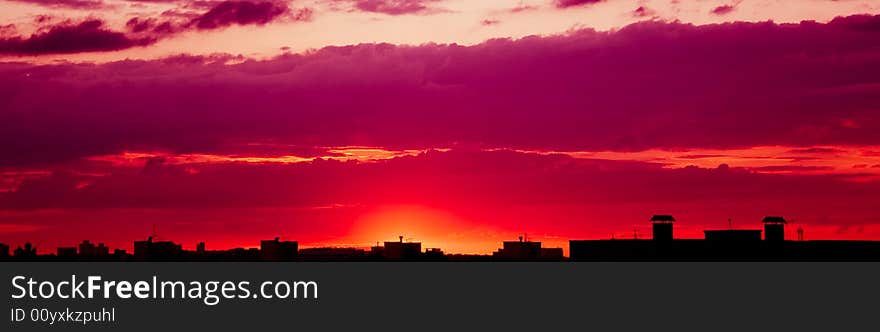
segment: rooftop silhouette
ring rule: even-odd
[[[601,240],[570,240],[570,261],[880,261],[880,241],[853,241],[819,240],[804,241],[800,230],[798,241],[785,240],[785,229],[787,222],[782,216],[768,216],[762,219],[763,228],[763,239],[761,229],[726,229],[704,230],[704,239],[676,239],[673,233],[675,218],[670,215],[656,215],[649,219],[653,225],[653,239]]]
[[[10,251],[10,246],[0,243],[0,260],[9,261],[567,261],[872,261],[880,261],[880,241],[803,240],[803,230],[798,228],[798,241],[787,240],[785,236],[786,219],[780,216],[768,216],[762,219],[763,229],[724,229],[704,230],[704,239],[677,239],[674,235],[675,218],[671,215],[655,215],[650,218],[653,228],[651,239],[639,239],[635,233],[633,239],[569,240],[569,257],[563,256],[563,248],[547,248],[522,236],[517,241],[504,241],[501,248],[490,255],[447,254],[440,248],[428,248],[423,251],[421,242],[404,241],[403,235],[396,241],[386,241],[369,249],[348,247],[299,248],[298,241],[283,241],[279,238],[259,241],[259,248],[237,248],[208,250],[204,242],[197,243],[195,251],[184,250],[182,245],[169,241],[154,241],[152,235],[145,240],[134,241],[132,254],[118,248],[112,251],[102,243],[95,244],[87,240],[74,247],[58,247],[54,254],[37,255],[37,249],[29,242]]]

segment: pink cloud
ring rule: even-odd
[[[436,10],[429,5],[440,0],[332,0],[338,3],[351,3],[354,9],[359,11],[377,13],[391,15],[424,14]]]
[[[0,38],[5,38],[15,36],[17,33],[17,29],[15,25],[13,24],[8,24],[6,25],[0,25]]]
[[[508,10],[512,13],[518,13],[536,10],[539,8],[536,6],[521,4],[518,5]]]
[[[52,8],[65,8],[85,10],[106,8],[107,6],[102,0],[9,0],[13,1],[32,4]]]

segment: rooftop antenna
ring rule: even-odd
[[[731,229],[732,229],[732,218],[728,218],[728,228]]]
[[[151,237],[155,240],[159,240],[160,238],[156,230],[156,223],[152,224],[152,232]]]
[[[634,239],[638,239],[637,227],[636,229],[634,226],[633,231],[633,237]]]
[[[800,225],[798,225],[797,232],[797,241],[804,241],[804,230],[802,226]],[[789,219],[789,223],[793,223],[794,221],[792,218],[790,221]]]

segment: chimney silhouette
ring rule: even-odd
[[[651,219],[653,226],[653,240],[660,242],[671,242],[673,239],[673,223],[675,220],[673,216],[669,215],[654,215]]]
[[[764,232],[765,236],[764,240],[770,243],[780,243],[784,242],[784,225],[786,224],[786,220],[780,216],[767,216],[761,221],[764,225]]]

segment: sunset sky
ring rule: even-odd
[[[657,0],[318,0],[274,1],[170,0],[0,0],[0,242],[16,246],[30,240],[43,254],[87,240],[125,249],[154,232],[189,249],[204,240],[209,249],[258,246],[260,239],[300,240],[300,246],[367,246],[399,236],[453,253],[488,253],[520,235],[567,249],[568,239],[650,237],[651,214],[674,214],[677,237],[699,238],[709,228],[757,228],[764,215],[783,215],[792,221],[786,236],[803,227],[807,239],[880,239],[880,2],[852,0]]]

